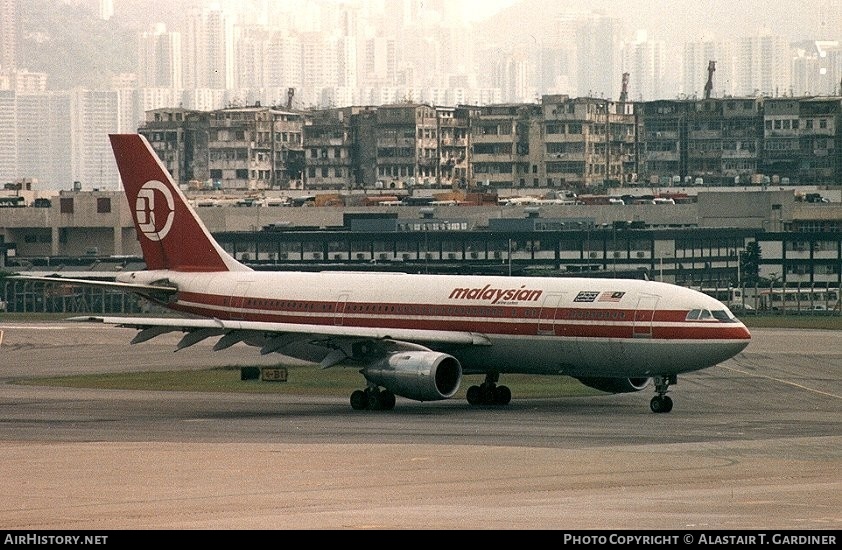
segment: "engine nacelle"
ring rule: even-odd
[[[432,401],[448,399],[455,394],[461,384],[462,368],[457,359],[449,355],[431,351],[408,351],[396,353],[365,368],[362,372],[366,379],[387,389],[400,396],[419,401]]]
[[[651,378],[577,378],[581,383],[589,387],[602,391],[615,394],[618,393],[628,393],[640,391],[646,388],[650,382]]]

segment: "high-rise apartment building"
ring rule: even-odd
[[[10,73],[14,71],[17,65],[16,60],[17,33],[16,0],[0,0],[0,71]]]
[[[664,97],[666,93],[666,89],[664,85],[667,76],[665,66],[666,58],[666,46],[663,40],[650,40],[646,31],[638,31],[634,41],[624,45],[622,55],[622,62],[623,73],[627,72],[634,76],[631,97],[637,100],[652,100]],[[612,97],[615,96],[612,89]],[[615,83],[615,87],[620,85]]]
[[[300,92],[304,82],[302,64],[302,45],[298,37],[287,33],[278,32],[274,34],[269,46],[268,57],[268,86],[294,88]]]
[[[280,85],[271,83],[271,58],[272,32],[254,25],[238,27],[238,38],[235,44],[236,73],[235,78],[238,88],[255,90]]]
[[[361,83],[365,86],[393,86],[396,80],[397,66],[397,46],[394,38],[378,37],[372,37],[365,40],[362,60]]]
[[[621,31],[621,21],[617,18],[596,14],[591,14],[578,26],[576,34],[577,76],[578,95],[582,97],[602,97],[607,98],[618,97],[621,79],[617,59],[618,53],[618,43]]]
[[[18,145],[17,150],[20,176],[35,179],[42,185],[70,189],[74,179],[72,171],[71,130],[71,94],[67,92],[40,92],[42,93],[18,94],[16,102]]]
[[[337,86],[339,73],[336,40],[319,33],[308,33],[301,36],[302,52],[302,73],[305,86],[301,94],[306,105],[319,105],[323,88],[333,88]]]
[[[7,182],[20,177],[17,161],[17,135],[16,94],[14,90],[0,90],[0,179],[0,185]]]
[[[186,18],[184,35],[182,43],[183,51],[183,80],[185,89],[203,88],[226,89],[235,87],[235,55],[234,18],[217,7],[204,10],[197,8],[192,9]]]
[[[741,38],[738,43],[737,52],[738,81],[737,94],[746,96],[765,95],[774,97],[790,94],[791,84],[791,63],[792,59],[788,40],[780,35],[766,34]]]
[[[162,88],[173,88],[180,89],[183,83],[181,34],[177,32],[168,32],[164,24],[159,23],[152,32],[144,32],[140,34],[139,43],[139,67],[138,72],[141,87]]]
[[[794,95],[842,95],[842,43],[838,41],[806,41],[798,43],[793,46],[792,89]]]
[[[711,97],[722,97],[736,94],[737,85],[734,42],[709,38],[701,41],[685,43],[683,51],[683,78],[682,91],[685,96],[703,98],[708,76],[708,69],[710,61],[715,61],[715,72],[713,76],[713,87],[711,93]]]
[[[218,89],[235,88],[234,47],[234,19],[220,9],[211,8],[205,15],[205,52],[208,75],[207,87]]]
[[[95,188],[113,188],[119,180],[108,135],[120,131],[118,96],[117,92],[77,89],[70,94],[71,116],[71,165],[72,179]]]
[[[98,0],[98,7],[97,14],[100,19],[107,21],[112,17],[114,13],[113,0]]]

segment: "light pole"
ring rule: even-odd
[[[662,283],[664,281],[663,272],[663,265],[664,257],[672,257],[672,253],[667,253],[665,252],[660,256],[659,261],[659,278]]]
[[[591,254],[590,251],[590,236],[591,222],[580,222],[576,222],[579,229],[584,227],[586,231],[586,240],[584,252],[584,258],[587,263],[585,267],[586,271],[591,272],[590,259]]]
[[[510,237],[508,240],[508,276],[511,277],[512,275],[512,240]]]

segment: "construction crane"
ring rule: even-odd
[[[705,99],[710,99],[713,88],[713,75],[715,71],[715,67],[716,61],[710,60],[708,67],[708,79],[704,89],[704,95]]]
[[[622,74],[622,85],[621,92],[619,98],[619,103],[626,103],[628,99],[628,90],[629,78],[630,74],[627,72]]]

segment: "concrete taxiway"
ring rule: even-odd
[[[353,412],[346,397],[75,389],[16,385],[10,381],[33,376],[275,363],[243,345],[215,354],[207,343],[173,354],[177,336],[167,336],[136,346],[127,345],[135,331],[92,325],[56,323],[2,323],[4,339],[0,348],[0,529],[649,529],[839,529],[842,525],[842,341],[838,332],[754,329],[752,344],[738,356],[714,368],[681,377],[672,394],[676,408],[668,415],[651,414],[648,404],[653,390],[628,395],[542,399],[514,399],[507,408],[473,408],[460,400],[421,404],[399,398],[394,412]]]

